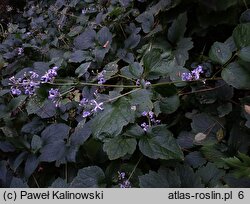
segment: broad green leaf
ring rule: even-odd
[[[186,85],[187,83],[188,82],[182,81],[181,75],[182,76],[183,73],[187,73],[191,72],[187,69],[181,66],[173,66],[171,71],[170,74],[170,78],[173,82],[177,82],[174,85],[178,87],[182,87]]]
[[[104,173],[100,167],[94,166],[88,166],[90,167],[86,167],[79,170],[77,175],[73,180],[70,185],[70,188],[92,188],[105,187],[105,185],[101,183],[103,183],[105,179],[105,177]]]
[[[152,29],[154,24],[154,17],[151,12],[149,12],[145,11],[145,12],[139,15],[136,19],[136,21],[142,24],[142,28],[145,33],[149,33]]]
[[[217,131],[221,128],[220,123],[218,123],[217,119],[212,117],[205,113],[199,113],[201,114],[197,114],[192,117],[192,121],[191,125],[193,132],[197,134],[200,133],[207,135],[207,137],[206,138],[212,141],[216,140],[216,135]]]
[[[59,140],[63,140],[67,138],[69,133],[70,127],[65,124],[61,123],[57,123],[59,124],[54,124],[50,125],[41,133],[41,137],[45,144],[46,143],[50,143],[55,142]]]
[[[123,136],[129,137],[132,138],[139,138],[143,136],[144,134],[144,132],[142,128],[137,124],[134,124],[129,127],[128,128],[124,134],[123,132]]]
[[[225,103],[227,104],[223,104],[217,107],[217,112],[218,110],[219,117],[224,117],[224,116],[229,114],[232,110],[232,103]]]
[[[142,75],[144,70],[143,69],[143,68],[140,63],[136,62],[131,63],[129,66],[127,66],[122,68],[121,70],[121,74],[129,78],[136,79],[142,78],[141,77]]]
[[[42,142],[41,137],[37,136],[39,135],[34,135],[32,138],[31,144],[31,148],[34,152],[35,151],[39,150],[42,146]]]
[[[14,170],[12,171],[16,172],[18,167],[22,164],[23,161],[27,159],[28,153],[25,151],[22,152],[17,156],[13,162],[13,165],[11,162],[10,167]]]
[[[142,176],[139,176],[139,184],[141,188],[169,188],[169,184],[167,179],[164,175],[160,175],[160,174],[153,171],[149,171],[149,173]]]
[[[219,168],[225,168],[225,164],[222,159],[227,157],[226,153],[222,152],[223,146],[218,144],[206,144],[201,148],[201,152],[208,161],[215,163],[215,165]]]
[[[201,177],[202,181],[205,185],[207,187],[218,187],[218,185],[222,186],[221,180],[222,180],[225,174],[226,173],[222,170],[218,169],[215,165],[216,164],[211,163],[207,163],[207,165],[198,169],[197,174],[197,175]]]
[[[27,123],[22,127],[21,132],[26,133],[34,134],[38,134],[40,132],[46,127],[44,122],[41,119],[37,118],[33,118],[32,121]]]
[[[29,154],[25,163],[24,174],[25,172],[25,177],[28,178],[32,175],[38,166],[40,161],[39,160],[36,155],[30,154],[30,156]]]
[[[161,168],[157,171],[159,172],[149,171],[149,173],[142,176],[139,176],[139,184],[141,188],[177,188],[181,186],[181,183],[180,178],[176,173],[176,172],[166,168],[162,167],[159,167]]]
[[[105,70],[105,72],[103,74],[104,78],[107,80],[111,78],[118,72],[118,66],[117,61],[112,61],[114,62],[111,62],[105,65],[105,66],[103,70]]]
[[[126,49],[133,49],[139,44],[141,37],[139,34],[133,33],[125,40],[124,44]]]
[[[178,95],[174,95],[169,97],[163,98],[162,97],[159,101],[159,106],[162,113],[169,114],[173,113],[177,110],[180,105],[180,101]]]
[[[149,157],[153,159],[163,159],[167,160],[172,159],[177,159],[182,160],[183,158],[183,154],[175,139],[170,131],[164,126],[154,126],[156,127],[152,127],[146,135],[146,136],[142,137],[139,142],[139,146],[140,150],[144,155]]]
[[[240,48],[241,48],[245,47],[250,46],[250,37],[249,39],[250,31],[250,23],[243,23],[245,24],[240,24],[234,29],[233,33],[233,37],[237,47]]]
[[[81,145],[90,137],[91,133],[91,125],[92,121],[88,121],[86,124],[85,120],[81,120],[83,121],[79,122],[77,126],[72,134],[70,138],[71,140],[71,145],[75,146],[79,146]]]
[[[92,29],[88,29],[74,39],[74,45],[76,49],[84,50],[86,49],[93,48],[95,39],[96,37],[96,32]]]
[[[24,181],[25,180],[20,178],[14,177],[13,177],[10,184],[10,188],[28,188],[29,187],[28,184]]]
[[[77,63],[81,63],[81,62],[90,60],[92,59],[88,51],[76,50],[78,51],[73,52],[70,57],[69,60],[69,62]]]
[[[83,76],[88,70],[89,66],[90,68],[91,62],[87,62],[82,64],[75,70],[75,72],[78,76],[79,77]]]
[[[37,112],[36,110],[36,114],[40,117],[44,119],[45,118],[50,118],[56,115],[56,107],[54,103],[50,100],[46,99],[48,100],[45,100],[43,105],[40,108],[40,110],[39,108]]]
[[[108,27],[104,27],[97,33],[96,38],[97,42],[98,41],[101,46],[103,46],[104,49],[109,49],[111,47],[112,39],[112,33],[110,32]],[[107,46],[104,46],[105,45]]]
[[[240,89],[250,89],[250,73],[241,66],[236,62],[232,62],[234,63],[230,63],[222,72],[221,75],[224,81],[235,88]]]
[[[26,106],[26,109],[29,115],[36,113],[44,104],[38,97],[34,97],[32,98],[28,101],[28,102]]]
[[[92,121],[92,133],[95,138],[102,139],[106,136],[104,135],[109,135],[113,137],[117,135],[121,132],[123,127],[128,124],[134,122],[135,116],[135,112],[131,109],[131,105],[129,101],[125,98],[121,98],[113,103],[112,105],[108,104],[104,107],[104,110],[98,113]]]
[[[83,26],[76,26],[71,28],[69,34],[68,32],[68,36],[73,37],[77,35],[81,32],[82,32],[83,28]]]
[[[180,177],[181,185],[182,188],[201,188],[205,186],[201,183],[201,178],[195,173],[194,172],[192,168],[186,165],[178,165],[176,169],[175,170],[176,174]]]
[[[223,158],[223,160],[229,167],[233,168],[233,172],[236,177],[238,178],[242,178],[242,177],[246,178],[250,178],[250,171],[249,173],[250,165],[250,157],[247,155],[239,152],[238,156],[236,157],[227,158]]]
[[[49,188],[68,188],[69,184],[63,179],[59,177],[55,180],[54,181]]]
[[[24,103],[27,97],[26,95],[21,95],[15,98],[11,99],[10,103],[8,105],[8,109],[12,111],[13,111]]]
[[[40,154],[41,152],[40,158],[39,156],[40,161],[51,162],[65,158],[64,157],[66,152],[66,148],[65,143],[63,140],[58,140],[45,145],[45,146],[40,149]]]
[[[238,55],[241,59],[247,62],[250,62],[250,46],[246,46],[248,47],[243,47],[243,48],[239,50]]]
[[[186,148],[188,149],[193,147],[194,145],[194,138],[195,134],[191,132],[183,131],[182,130],[178,136],[177,141],[177,142],[181,148]]]
[[[135,92],[131,94],[130,94],[129,98],[130,100],[131,106],[136,106],[136,114],[137,112],[139,117],[143,111],[148,111],[152,110],[153,106],[153,104],[151,100],[152,96],[152,94],[149,90],[143,89],[140,90]]]
[[[232,54],[232,53],[229,46],[227,44],[218,42],[215,42],[212,46],[209,53],[209,56],[211,60],[222,65],[224,64],[231,58]]]
[[[243,23],[249,23],[250,21],[250,9],[248,9],[242,13],[240,17],[240,22]]]
[[[182,38],[177,44],[177,46],[175,50],[173,52],[174,60],[176,64],[180,66],[184,66],[186,62],[189,58],[189,54],[188,51],[193,48],[193,43],[191,38]]]
[[[158,49],[154,49],[150,51],[145,54],[142,60],[143,61],[144,69],[144,74],[147,75],[153,70],[156,69],[157,66],[159,66],[159,63],[161,59],[161,54],[159,50]]]
[[[171,26],[168,31],[168,39],[174,44],[176,44],[180,39],[184,37],[184,34],[186,30],[187,18],[187,14],[186,12],[179,15],[176,20],[174,20]]]
[[[136,139],[132,138],[127,138],[123,136],[118,136],[110,139],[106,139],[104,142],[103,149],[107,154],[110,160],[114,160],[124,156],[127,154],[131,154],[132,155],[136,148],[137,143]]]
[[[207,162],[205,158],[204,158],[200,152],[196,151],[192,152],[191,152],[186,156],[185,157],[185,161],[188,165],[194,167],[192,168],[197,168],[203,165]]]

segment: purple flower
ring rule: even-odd
[[[104,74],[106,73],[106,70],[103,70],[103,71],[99,73],[97,77],[98,77],[98,84],[104,84],[106,82]]]
[[[203,70],[201,65],[200,64],[197,68],[192,71],[190,72],[192,73],[182,73],[182,81],[186,81],[197,80],[200,78],[200,73],[203,73]]]
[[[182,81],[191,81],[192,79],[192,74],[190,73],[182,73]]]
[[[87,9],[85,8],[82,9],[82,14],[86,14],[87,13]]]
[[[89,100],[85,98],[83,98],[80,102],[80,106],[84,106],[88,104]]]
[[[91,115],[92,114],[88,111],[84,111],[82,115],[84,119],[85,118]]]
[[[141,124],[141,126],[145,132],[147,132],[150,126],[146,123],[145,122]]]
[[[97,103],[97,101],[93,99],[93,100],[90,101],[90,105],[93,105],[94,107],[92,110],[92,112],[97,112],[98,108],[100,110],[104,110],[103,106],[102,108],[103,102],[99,103]]]
[[[57,75],[57,71],[58,67],[57,66],[53,66],[55,67],[52,67],[52,69],[49,69],[41,78],[41,82],[43,83],[52,82]]]
[[[120,180],[125,179],[125,175],[126,176],[125,172],[119,172],[118,170],[118,179]]]
[[[24,51],[24,49],[22,48],[17,48],[17,53],[18,55],[22,55]]]
[[[103,84],[107,81],[103,78],[100,78],[98,82],[98,84]]]
[[[144,122],[140,125],[143,129],[146,133],[150,127],[150,125],[151,125],[156,125],[160,124],[161,121],[160,120],[156,120],[155,117],[155,113],[152,111],[148,111],[150,112],[143,111],[142,116],[144,116],[148,117],[149,121],[150,119],[151,124],[149,125],[150,124],[148,124],[145,122]]]
[[[131,188],[131,182],[128,180],[123,181],[125,182],[120,183],[120,188]]]
[[[61,95],[59,91],[59,89],[55,89],[51,88],[49,91],[49,96],[48,97],[56,106],[57,108],[59,105],[59,103]]]
[[[154,112],[150,111],[149,110],[148,114],[151,120],[154,116]]]
[[[21,94],[21,90],[17,88],[13,87],[11,87],[11,93],[14,95],[20,95]]]
[[[120,188],[131,188],[131,183],[127,178],[126,180],[126,176],[125,172],[119,172],[118,170],[118,176],[119,184]]]
[[[12,85],[14,85],[11,89],[12,94],[19,95],[23,92],[24,94],[29,95],[33,95],[35,92],[38,87],[39,89],[40,81],[36,81],[36,80],[39,76],[38,74],[32,71],[30,71],[29,74],[25,73],[24,74],[24,79],[19,78],[17,79],[16,80],[14,76],[8,79],[10,80]]]
[[[140,86],[140,84],[141,84],[139,79],[137,79],[136,84],[136,86]]]
[[[60,97],[60,94],[59,89],[55,89],[51,88],[49,91],[49,95],[48,98],[52,100],[56,99],[56,98]]]
[[[148,88],[151,84],[151,82],[147,81],[145,83],[146,88],[147,86]]]
[[[203,73],[202,66],[199,65],[198,67],[191,72],[193,76],[194,79],[197,80],[200,78],[200,73]]]
[[[30,77],[30,79],[34,79],[39,78],[39,76],[36,72],[32,71],[29,71]]]

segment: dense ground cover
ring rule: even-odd
[[[6,0],[0,7],[2,11],[0,30],[0,74],[1,78],[0,97],[0,187],[204,187],[250,187],[250,159],[249,155],[250,139],[250,14],[250,0],[211,0],[207,1],[196,0],[38,0],[11,5]]]

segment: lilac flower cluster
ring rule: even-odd
[[[49,93],[48,99],[50,99],[56,106],[57,108],[59,106],[59,102],[60,102],[61,95],[59,91],[59,89],[55,89],[51,88],[48,93]]]
[[[56,66],[53,67],[46,72],[41,78],[41,83],[44,83],[53,82],[54,79],[57,75],[57,71],[58,67]]]
[[[192,71],[190,72],[192,73],[183,73],[182,76],[182,81],[186,81],[197,80],[200,78],[200,73],[203,73],[203,68],[200,64],[197,68]]]
[[[149,124],[145,122],[144,122],[140,125],[146,133],[150,127],[150,126],[155,125],[157,125],[161,123],[161,121],[156,119],[155,120],[155,115],[153,111],[149,111],[149,112],[144,111],[142,114],[142,116],[148,117],[149,121]]]
[[[23,78],[17,78],[17,79],[13,76],[10,78],[9,79],[11,83],[11,93],[14,95],[19,95],[23,93],[26,95],[33,95],[38,87],[39,87],[40,83],[39,79],[39,75],[36,73],[32,71],[31,70],[28,74],[26,73],[25,73]]]
[[[97,77],[98,79],[98,84],[103,84],[107,81],[106,80],[104,76],[105,72],[106,74],[106,70],[103,70],[103,71],[99,73]]]
[[[84,107],[84,112],[83,110],[82,116],[85,118],[93,114],[94,113],[98,112],[98,110],[104,110],[103,106],[103,102],[98,102],[94,99],[90,100],[86,98],[83,98],[80,102],[80,106]]]
[[[29,71],[28,73],[24,73],[24,74],[23,78],[20,78],[16,79],[14,75],[9,79],[11,83],[11,93],[14,95],[18,95],[22,94],[29,95],[29,96],[35,94],[36,89],[39,88],[40,84],[43,83],[53,82],[54,79],[57,75],[57,71],[58,67],[55,66],[50,69],[42,76],[40,77],[37,73],[33,71]],[[61,95],[58,89],[55,89],[51,88],[48,93],[49,94],[48,99],[49,99],[58,106]]]
[[[131,188],[131,183],[126,177],[126,176],[125,172],[119,172],[118,170],[118,179],[120,188]]]

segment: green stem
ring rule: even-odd
[[[61,94],[61,96],[63,96],[69,93],[75,89],[76,88],[72,88],[67,91]]]
[[[130,180],[135,171],[141,160],[143,156],[144,155],[142,155],[137,162],[130,175],[128,179],[128,182]]]
[[[38,188],[40,188],[39,184],[37,180],[33,174],[32,175],[32,176]]]
[[[223,78],[219,77],[217,78],[202,78],[197,80],[185,81],[181,81],[183,80],[177,81],[165,82],[153,84],[151,85],[152,87],[165,85],[169,85],[178,83],[187,82],[201,82],[205,80],[205,81],[209,81],[220,80]]]
[[[67,184],[68,182],[68,165],[66,161],[65,168],[65,180]]]
[[[226,63],[222,65],[222,66],[212,77],[213,80],[219,72],[220,72],[228,66],[228,64],[232,63],[231,62],[235,57],[236,55],[237,57],[237,53],[235,53]]]
[[[134,89],[128,92],[113,98],[105,101],[103,103],[111,102],[112,101],[116,100],[124,96],[128,95],[137,91],[141,90],[141,88],[136,88],[138,89]]]
[[[70,83],[47,83],[49,84],[59,86],[64,86],[62,85],[66,86],[75,85],[73,86],[80,85],[91,86],[106,87],[122,88],[138,88],[138,86],[134,85],[120,85],[104,84],[99,84],[80,82],[74,82]]]
[[[248,4],[247,6],[246,0],[242,0],[246,8],[247,10],[248,8]]]
[[[109,78],[112,79],[118,77],[119,77],[129,80],[129,81],[136,82],[136,81],[130,78],[120,74],[119,74],[115,75],[116,76]]]

